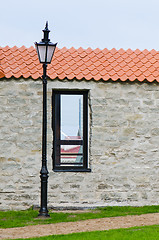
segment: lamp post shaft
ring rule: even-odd
[[[42,139],[42,167],[40,172],[41,184],[41,205],[39,213],[39,216],[49,217],[47,206],[47,187],[48,179],[47,160],[47,77],[46,73],[47,69],[47,64],[43,64],[43,74],[42,78],[43,82],[43,114]]]

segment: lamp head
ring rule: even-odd
[[[55,43],[50,42],[49,35],[50,30],[48,28],[48,22],[46,22],[46,25],[44,31],[43,29],[44,35],[43,39],[39,43],[35,42],[35,45],[37,52],[40,63],[46,64],[50,64],[54,54],[56,47],[57,43],[53,44]]]

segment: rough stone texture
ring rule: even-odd
[[[81,81],[55,81],[48,81],[48,167],[49,173],[48,196],[48,206],[53,207],[88,207],[112,205],[139,205],[158,204],[159,194],[159,147],[159,84],[153,83],[136,83]],[[2,79],[0,86],[0,163],[1,170],[0,183],[0,209],[25,209],[33,205],[39,205],[40,197],[40,181],[39,174],[41,166],[42,98],[42,85],[41,81],[25,80],[8,80]],[[52,145],[53,135],[51,127],[51,103],[52,89],[89,89],[89,164],[91,172],[80,173],[60,172],[52,172]]]

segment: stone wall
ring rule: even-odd
[[[159,194],[159,147],[159,85],[155,83],[136,83],[81,81],[48,81],[48,168],[49,172],[48,197],[48,206],[53,207],[90,207],[112,205],[147,205],[158,204]],[[40,199],[40,181],[39,174],[41,166],[42,98],[42,85],[41,81],[25,80],[12,80],[1,79],[0,88],[0,164],[1,170],[0,183],[0,209],[25,209],[33,205],[39,205]],[[75,173],[65,172],[52,172],[52,144],[53,136],[51,126],[51,103],[52,89],[89,89],[89,164],[92,172]]]

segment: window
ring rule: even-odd
[[[57,90],[53,90],[52,101],[52,113],[53,143],[53,171],[91,171],[88,168],[88,91],[71,91]]]

